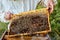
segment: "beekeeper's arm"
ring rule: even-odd
[[[54,6],[55,5],[57,4],[57,0],[48,0],[47,4],[47,8],[51,14],[53,12]]]
[[[0,20],[1,22],[5,22],[5,23],[9,22],[9,21],[5,19],[9,19],[11,14],[11,12],[7,11],[9,12],[5,11],[5,10],[4,6],[2,2],[2,0],[0,0]]]
[[[42,5],[45,7],[47,7],[47,10],[48,8],[51,14],[53,11],[54,6],[57,4],[57,0],[41,0],[40,3]]]
[[[4,14],[5,16],[4,9],[5,11],[3,4],[2,5],[2,0],[0,0],[0,21],[2,22],[6,22],[4,19]]]

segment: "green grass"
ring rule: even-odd
[[[7,24],[9,23],[6,23],[0,22],[0,37],[1,37],[3,33],[7,28]]]

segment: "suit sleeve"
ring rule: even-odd
[[[0,0],[0,22],[5,22],[5,23],[9,21],[5,20],[4,15],[5,17],[5,9],[3,5],[2,0]]]
[[[49,0],[44,0],[45,7],[46,5],[47,7]],[[57,0],[52,0],[53,4],[56,5],[57,4]]]

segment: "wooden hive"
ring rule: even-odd
[[[11,20],[10,21],[10,27],[9,34],[11,35],[15,35],[13,34],[18,35],[16,34],[23,35],[27,35],[32,34],[43,33],[47,33],[51,31],[51,29],[49,19],[49,13],[47,9],[45,8],[42,9],[34,10],[26,12],[24,12],[17,14],[13,15]]]
[[[8,35],[8,31],[5,31],[0,39],[1,40],[29,40],[27,39],[32,40],[41,40],[43,37],[43,40],[48,40],[46,39],[51,40],[49,39],[48,38],[46,35],[46,34],[41,35],[41,34],[36,35],[38,34],[26,35],[21,36],[23,35]],[[41,38],[41,36],[42,36],[42,37]]]

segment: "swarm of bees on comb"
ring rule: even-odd
[[[46,31],[44,30],[49,30],[49,26],[48,17],[47,12],[48,14],[47,10],[43,10],[45,9],[41,10],[37,10],[26,12],[21,13],[16,15],[11,21],[10,28],[10,34],[14,34],[27,33],[31,33],[31,34],[35,32]]]

